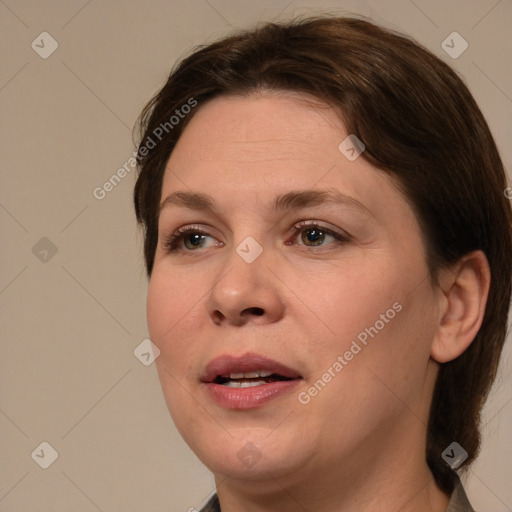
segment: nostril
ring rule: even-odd
[[[217,310],[213,312],[214,316],[214,320],[216,323],[220,323],[224,319],[224,315],[219,311]]]
[[[260,316],[261,316],[264,314],[264,310],[262,308],[258,307],[252,307],[247,309],[243,311],[245,312],[243,313],[248,312],[255,315]]]

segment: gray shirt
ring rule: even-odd
[[[475,512],[470,503],[467,497],[461,482],[457,475],[455,486],[451,496],[451,498],[447,508],[446,508],[445,512]],[[221,512],[221,511],[217,495],[215,494],[201,510],[200,512]]]

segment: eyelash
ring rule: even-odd
[[[294,239],[301,233],[309,230],[314,228],[318,228],[321,232],[325,234],[330,235],[336,240],[336,243],[340,244],[345,243],[349,241],[349,236],[345,234],[339,233],[322,225],[318,222],[314,220],[309,220],[307,221],[302,221],[294,224],[293,228],[295,231],[293,239]],[[305,247],[313,248],[318,247],[323,247],[323,245],[315,246],[304,246]]]
[[[166,238],[164,242],[164,247],[167,252],[175,252],[182,249],[177,248],[178,243],[188,234],[192,233],[196,233],[202,235],[209,235],[208,233],[195,226],[185,226],[180,228]],[[188,252],[194,252],[192,251],[185,251]]]
[[[198,227],[193,225],[185,226],[180,228],[166,238],[163,245],[166,252],[170,253],[179,251],[188,252],[196,252],[192,250],[178,248],[178,244],[182,241],[185,236],[192,233],[208,236],[211,236],[209,234]],[[340,244],[345,243],[349,241],[349,235],[344,235],[321,225],[316,221],[302,221],[292,226],[295,231],[293,239],[295,239],[301,232],[315,228],[319,228],[322,233],[333,236]],[[308,246],[304,245],[304,247],[314,248],[319,247],[323,247],[323,245],[315,246]],[[286,244],[289,245],[299,245],[297,244]]]

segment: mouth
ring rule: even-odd
[[[228,375],[218,375],[213,381],[213,383],[232,388],[244,388],[260,386],[274,382],[285,381],[293,380],[292,379],[272,372],[268,370],[256,370],[249,372],[243,372],[239,373],[233,372]]]
[[[247,353],[237,357],[226,355],[215,358],[206,367],[201,377],[201,382],[205,384],[208,394],[213,401],[225,408],[236,409],[246,409],[260,406],[289,391],[298,384],[302,377],[299,372],[283,364],[255,353]]]

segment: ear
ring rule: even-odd
[[[440,275],[439,308],[439,315],[438,324],[431,348],[431,356],[436,362],[443,363],[455,359],[467,349],[474,339],[483,321],[490,285],[491,278],[489,264],[483,251],[477,250],[466,255],[454,265],[448,269],[443,270]]]

